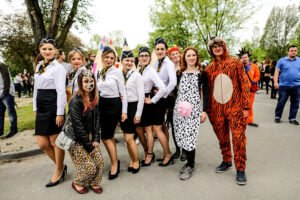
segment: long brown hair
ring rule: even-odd
[[[111,49],[107,50],[106,51],[102,53],[101,58],[102,62],[103,62],[105,57],[110,53],[113,53],[114,55],[114,61],[113,66],[116,62],[116,58],[117,60],[116,56],[117,58],[115,51]]]
[[[193,50],[196,54],[197,58],[196,62],[195,66],[196,65],[195,67],[199,69],[201,67],[200,58],[199,52],[198,52],[196,48],[192,46],[189,46],[185,48],[182,55],[181,60],[181,68],[178,73],[178,75],[179,75],[187,69],[187,63],[185,59],[186,54],[188,50]]]
[[[97,87],[96,80],[93,74],[92,77],[94,81],[94,88],[90,93],[90,98],[86,96],[83,89],[83,85],[82,81],[84,76],[83,75],[81,72],[80,75],[78,77],[78,88],[79,88],[78,92],[82,99],[84,106],[84,113],[87,109],[88,106],[91,110],[95,105],[97,105],[99,98],[98,90]]]

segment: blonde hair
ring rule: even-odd
[[[77,53],[81,56],[83,63],[85,60],[85,58],[82,52],[78,49],[73,49],[75,50],[70,51],[68,55],[68,60],[70,61],[75,54],[76,53]]]

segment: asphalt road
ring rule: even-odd
[[[128,156],[122,135],[118,133],[117,137],[121,142],[117,145],[118,156],[121,161],[121,172],[118,178],[112,181],[108,180],[109,162],[106,150],[102,147],[105,164],[105,172],[102,183],[103,193],[98,195],[90,191],[84,195],[77,194],[71,187],[72,179],[76,172],[69,157],[66,153],[66,162],[69,172],[64,182],[53,188],[45,188],[44,185],[50,180],[54,165],[45,155],[33,157],[0,165],[0,199],[6,200],[37,199],[47,200],[53,199],[57,200],[74,199],[118,199],[130,200],[134,199],[153,200],[159,199],[170,200],[200,199],[225,200],[245,199],[250,200],[278,200],[293,200],[300,199],[300,127],[288,123],[289,102],[286,106],[281,124],[274,123],[274,112],[277,100],[271,100],[264,92],[256,95],[254,106],[254,121],[260,124],[259,128],[247,127],[247,165],[246,172],[248,180],[248,185],[240,186],[235,183],[236,173],[234,167],[222,174],[215,173],[215,167],[221,163],[221,155],[216,137],[209,122],[205,122],[200,128],[196,153],[196,162],[197,168],[193,177],[187,181],[180,181],[177,174],[184,163],[178,160],[172,165],[165,168],[159,167],[157,162],[146,168],[142,168],[138,174],[134,175],[127,172],[128,162]],[[158,141],[155,141],[155,151],[156,157],[161,155],[162,149]],[[172,151],[174,152],[174,144],[170,141]],[[139,144],[140,155],[142,156],[142,149]],[[300,121],[299,114],[296,120]]]

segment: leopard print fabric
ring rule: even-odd
[[[227,162],[231,162],[232,158],[230,136],[230,130],[232,134],[232,140],[234,155],[234,160],[237,171],[238,170],[244,171],[246,166],[246,137],[245,133],[247,124],[247,118],[244,118],[243,113],[244,110],[248,110],[250,106],[249,89],[249,85],[248,85],[244,67],[238,59],[229,57],[229,55],[225,44],[223,41],[224,52],[221,60],[219,62],[213,55],[213,63],[206,68],[207,78],[208,78],[209,98],[207,113],[216,135],[219,141],[220,148],[223,156],[223,161]]]
[[[89,154],[80,143],[76,143],[74,147],[69,153],[74,165],[78,172],[73,181],[75,185],[84,186],[82,187],[95,186],[100,186],[100,185],[102,178],[104,166],[103,157],[100,148],[100,146],[95,147],[93,151]]]

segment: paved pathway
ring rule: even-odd
[[[53,188],[45,188],[44,185],[49,181],[54,166],[48,158],[44,155],[25,159],[19,162],[6,163],[0,166],[0,199],[7,200],[12,199],[16,200],[27,199],[33,200],[38,199],[48,200],[53,199],[61,200],[70,199],[99,199],[112,200],[117,199],[132,200],[136,199],[151,200],[161,199],[168,200],[202,199],[223,200],[245,199],[250,200],[269,200],[293,200],[300,199],[300,126],[290,125],[287,119],[289,105],[287,105],[283,117],[283,122],[278,125],[273,122],[276,100],[271,100],[265,93],[257,94],[254,107],[254,119],[260,126],[259,128],[247,127],[247,153],[248,159],[246,172],[249,183],[245,186],[238,186],[235,182],[236,173],[234,168],[220,175],[214,172],[215,167],[221,162],[221,156],[217,141],[209,121],[201,126],[197,146],[196,157],[197,171],[189,181],[179,181],[178,172],[184,163],[177,161],[171,166],[164,168],[158,167],[156,162],[150,167],[141,169],[140,173],[134,175],[127,172],[128,158],[122,134],[116,136],[122,142],[117,145],[119,157],[121,161],[121,172],[117,180],[109,181],[107,175],[109,167],[108,155],[102,146],[105,162],[105,173],[102,184],[104,191],[102,195],[96,195],[91,191],[85,195],[78,195],[71,187],[71,181],[75,174],[74,168],[68,155],[66,155],[66,162],[69,168],[69,173],[66,177],[66,181]],[[162,151],[158,141],[155,141],[155,155],[159,157]],[[171,145],[173,152],[175,146]]]

